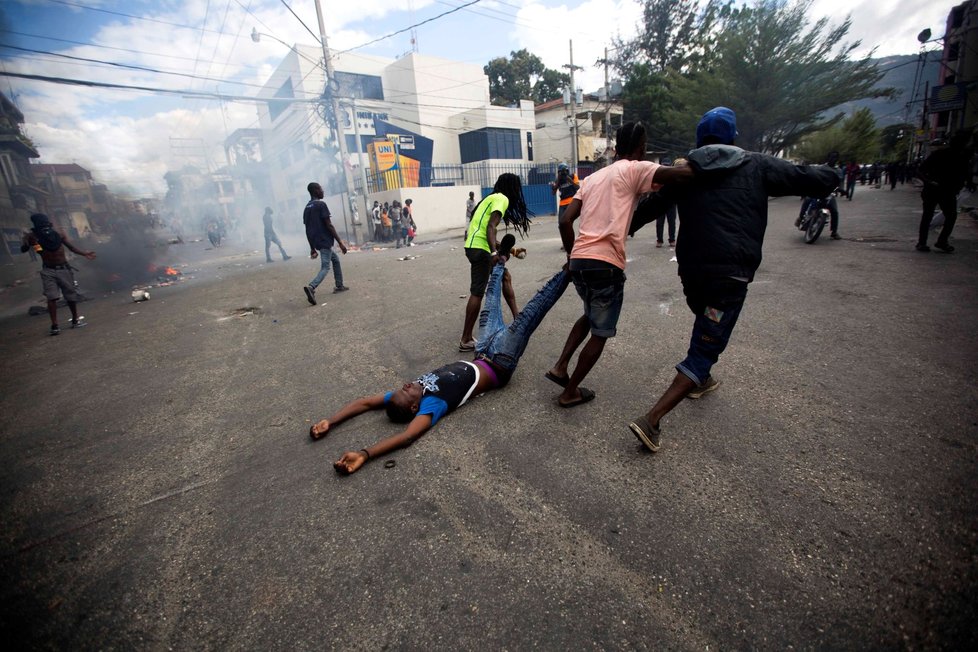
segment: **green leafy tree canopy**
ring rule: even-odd
[[[882,75],[868,57],[856,60],[850,58],[860,44],[843,42],[851,24],[849,17],[833,28],[824,18],[811,23],[806,16],[810,1],[788,3],[784,0],[756,0],[753,4],[732,10],[716,36],[709,60],[697,69],[686,72],[673,70],[667,74],[675,106],[667,112],[667,123],[674,131],[692,135],[699,116],[714,106],[723,105],[732,108],[738,115],[738,144],[752,150],[775,153],[794,145],[807,136],[831,126],[842,119],[843,114],[825,116],[826,112],[844,102],[887,95],[889,91],[874,88]]]
[[[879,135],[872,112],[866,108],[862,108],[840,123],[809,135],[799,145],[794,152],[797,157],[809,163],[820,163],[825,162],[830,151],[838,153],[840,163],[854,162],[865,163],[875,160],[879,153]]]
[[[526,49],[510,52],[510,57],[498,57],[491,60],[482,68],[489,79],[490,87],[490,99],[493,105],[504,106],[515,104],[524,99],[531,99],[537,104],[560,97],[564,88],[569,82],[569,75],[546,67],[540,58]]]

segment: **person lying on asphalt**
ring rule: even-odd
[[[311,426],[309,433],[313,440],[320,440],[337,425],[365,412],[384,409],[391,421],[408,424],[403,431],[357,451],[346,451],[333,465],[342,474],[354,473],[369,460],[410,444],[424,434],[444,416],[466,403],[469,398],[503,387],[508,383],[533,333],[564,292],[569,282],[569,276],[566,266],[554,275],[537,293],[509,325],[504,324],[501,301],[505,262],[516,239],[508,233],[500,247],[488,284],[485,304],[480,314],[478,335],[473,361],[456,361],[429,372],[395,390],[353,400],[327,419],[321,420]]]

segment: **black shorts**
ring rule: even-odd
[[[470,248],[465,248],[465,254],[470,263],[470,273],[471,277],[470,286],[470,294],[481,298],[484,296],[492,268],[492,256],[489,252],[482,249]]]

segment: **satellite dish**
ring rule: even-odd
[[[930,40],[932,31],[928,28],[920,32],[917,36],[917,40],[922,44]]]

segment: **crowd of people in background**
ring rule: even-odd
[[[403,205],[398,201],[380,203],[379,201],[374,201],[371,213],[371,224],[373,228],[372,238],[373,242],[394,242],[397,249],[403,246],[413,246],[413,242],[417,232],[417,225],[414,219],[413,208],[413,200],[409,198],[405,200]]]

